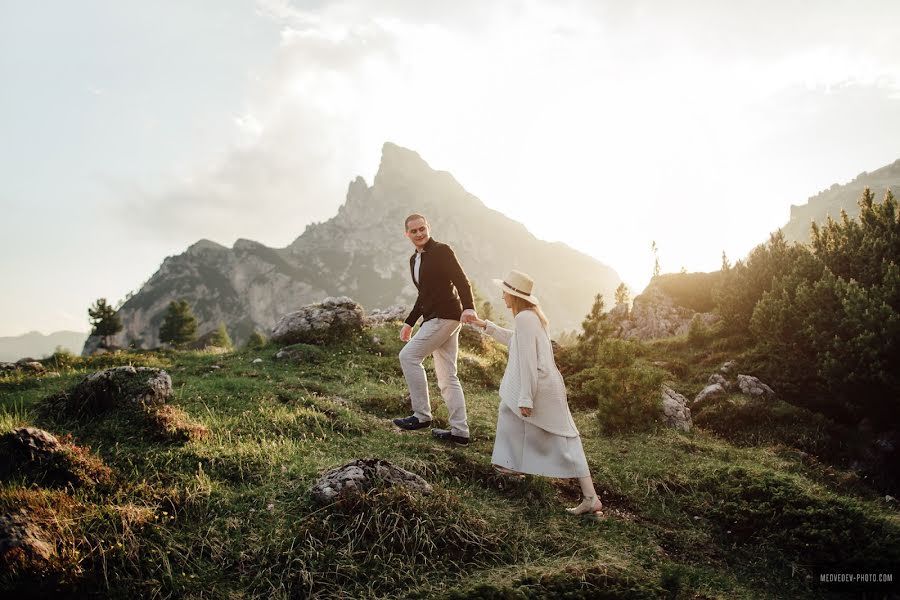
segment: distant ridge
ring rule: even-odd
[[[895,197],[900,195],[900,158],[896,161],[872,172],[863,172],[851,181],[843,185],[835,184],[811,197],[805,205],[791,205],[790,220],[782,229],[787,241],[809,242],[811,222],[823,224],[829,215],[837,219],[842,208],[851,218],[859,215],[858,201],[867,186],[874,192],[876,201],[881,203],[887,190],[891,190]]]
[[[346,295],[360,302],[368,310],[401,303],[409,305],[416,298],[407,263],[413,248],[403,234],[403,218],[413,212],[423,212],[432,224],[434,238],[452,245],[468,274],[482,294],[499,309],[505,310],[492,280],[515,268],[529,272],[537,282],[535,291],[548,313],[553,331],[578,327],[598,291],[610,300],[621,278],[609,267],[561,243],[551,243],[537,239],[523,225],[488,207],[468,192],[447,172],[433,170],[417,153],[388,142],[383,147],[380,167],[371,187],[359,176],[349,184],[346,200],[332,219],[311,225],[287,248],[271,248],[251,240],[238,240],[231,249],[205,239],[194,243],[181,255],[166,258],[156,274],[118,310],[126,329],[113,341],[118,345],[158,346],[158,333],[167,304],[174,299],[187,299],[198,319],[198,336],[224,322],[236,344],[245,341],[253,330],[267,332],[283,314],[329,296]]]
[[[58,346],[62,347],[74,353],[78,353],[88,337],[87,333],[71,331],[60,331],[45,335],[35,330],[19,336],[0,337],[0,361],[11,362],[25,357],[40,358],[52,354]]]

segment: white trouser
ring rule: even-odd
[[[451,433],[458,436],[469,437],[464,394],[457,375],[458,337],[461,326],[458,320],[434,318],[424,322],[417,332],[401,351],[399,355],[401,365],[410,393],[413,414],[420,421],[432,421],[432,416],[427,379],[423,364],[424,359],[429,355],[433,355],[435,370],[443,399],[448,409]]]

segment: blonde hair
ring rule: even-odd
[[[515,295],[506,293],[511,299],[511,309],[514,316],[525,310],[531,310],[537,315],[543,327],[546,329],[549,325],[549,321],[539,306],[532,303],[525,299]]]

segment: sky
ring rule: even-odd
[[[653,270],[655,240],[663,272],[715,270],[724,251],[733,262],[789,220],[790,205],[900,158],[900,2],[768,1],[466,0],[353,0],[294,2],[283,0],[186,0],[178,2],[0,0],[0,282],[0,335],[89,329],[87,307],[100,296],[116,302],[140,288],[167,256],[179,254],[202,237],[230,246],[241,237],[282,248],[302,233],[306,225],[333,217],[357,174],[371,184],[385,140],[415,150],[434,168],[448,171],[487,205],[521,222],[539,238],[563,242],[615,268],[634,291],[643,290]]]

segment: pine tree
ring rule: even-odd
[[[653,272],[653,277],[656,277],[660,275],[661,271],[660,262],[659,264],[658,248],[656,243],[654,239],[651,244],[651,249],[653,253],[655,258]]]
[[[220,322],[217,328],[210,337],[209,344],[216,347],[223,348],[233,348],[233,343],[229,335],[225,324]]]
[[[615,292],[615,302],[617,306],[621,304],[627,304],[630,299],[630,291],[627,285],[623,281],[617,288]]]
[[[602,294],[598,293],[595,297],[594,303],[590,312],[582,322],[582,333],[578,336],[579,345],[585,348],[595,348],[603,340],[609,337],[612,332],[612,327],[604,310],[604,303]]]
[[[250,349],[257,349],[261,348],[265,345],[267,341],[264,335],[259,332],[254,330],[251,334],[247,342],[246,347]]]
[[[176,347],[178,347],[194,340],[196,336],[197,322],[186,299],[170,302],[165,315],[160,331],[160,341],[164,343],[169,343]]]
[[[124,328],[120,318],[113,307],[107,303],[106,298],[100,298],[88,310],[90,321],[93,327],[92,335],[101,336],[103,347],[110,347],[109,338],[115,335]]]

